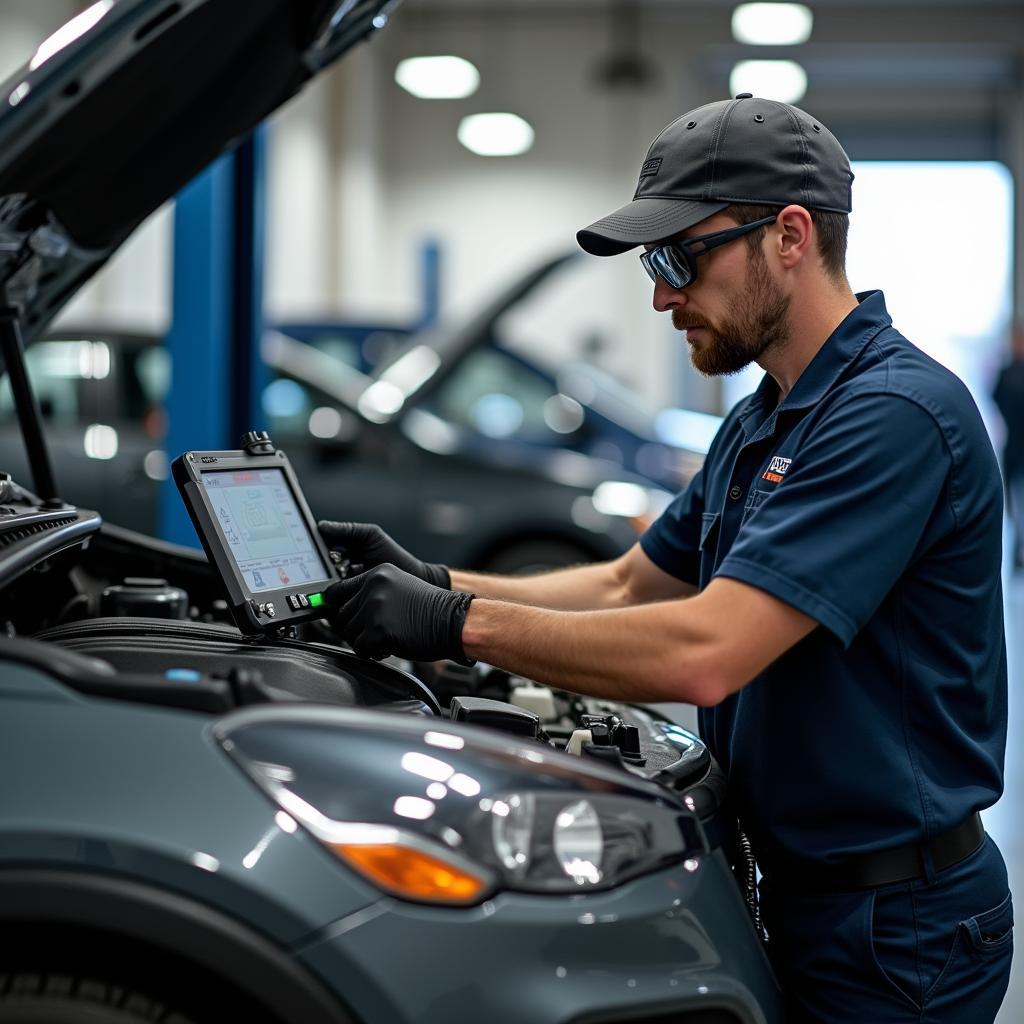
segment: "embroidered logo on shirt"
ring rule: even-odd
[[[762,479],[770,482],[777,483],[781,482],[791,464],[792,460],[787,458],[782,458],[777,456],[772,458],[767,469],[762,475]]]

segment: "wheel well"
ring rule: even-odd
[[[96,972],[97,977],[138,989],[142,978],[154,985],[154,997],[166,992],[170,1002],[193,998],[191,991],[202,995],[203,1021],[211,1007],[204,993],[213,992],[226,1010],[212,1020],[251,1020],[256,1024],[284,1024],[295,1019],[307,1024],[354,1024],[354,1018],[336,992],[331,991],[287,950],[240,921],[203,902],[131,879],[102,873],[32,868],[11,868],[0,871],[0,976],[11,971],[60,971],[80,976],[84,968]],[[251,1014],[235,1012],[238,1006],[251,1007]],[[198,982],[192,987],[181,983],[185,978]]]
[[[253,1024],[288,1024],[244,990],[209,967],[174,951],[96,927],[68,926],[59,922],[17,922],[16,927],[6,929],[9,938],[0,939],[0,976],[26,974],[66,975],[137,991],[152,999],[171,1005],[177,1011],[196,1021],[244,1020]]]

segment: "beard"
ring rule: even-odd
[[[783,346],[789,337],[787,318],[790,301],[772,277],[761,249],[755,249],[749,259],[749,286],[730,316],[713,323],[684,309],[672,309],[672,324],[678,330],[703,328],[711,338],[703,348],[691,343],[690,349],[692,362],[697,371],[708,377],[738,373],[770,348]]]

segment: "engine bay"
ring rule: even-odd
[[[284,626],[256,637],[243,635],[233,621],[217,575],[203,554],[106,524],[95,513],[71,507],[45,508],[21,489],[11,491],[0,517],[0,616],[11,656],[54,670],[66,684],[88,694],[217,713],[248,704],[282,701],[316,702],[441,717],[499,731],[583,757],[591,757],[678,791],[708,782],[714,775],[710,754],[695,735],[651,709],[554,690],[492,666],[367,660],[340,646],[323,619]]]

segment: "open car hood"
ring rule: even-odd
[[[219,155],[243,139],[259,122],[299,90],[309,78],[385,22],[395,0],[199,0],[101,0],[44,42],[30,62],[0,86],[0,301],[18,305],[25,340],[33,339],[144,219]]]

